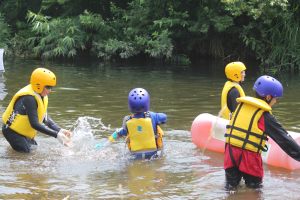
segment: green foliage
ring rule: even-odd
[[[187,11],[183,12],[177,12],[173,9],[175,8],[170,7],[168,10],[169,16],[167,17],[163,17],[153,21],[154,25],[154,27],[157,27],[161,29],[170,29],[174,27],[186,27],[189,25],[187,20],[189,16]]]
[[[108,37],[98,37],[98,40],[94,40],[93,51],[99,57],[105,59],[109,59],[112,57],[129,58],[141,54],[146,54],[150,57],[157,58],[169,58],[172,56],[173,46],[168,29],[169,27],[170,29],[179,25],[184,26],[186,25],[178,19],[173,21],[166,17],[159,20],[155,20],[156,16],[151,12],[150,14],[151,2],[141,1],[132,1],[129,5],[129,9],[126,10],[116,6],[115,4],[111,4],[111,9],[113,16],[113,21],[107,22],[112,30]],[[169,9],[174,15],[180,15],[170,9]]]
[[[288,70],[296,66],[300,66],[300,41],[299,24],[294,21],[285,21],[275,25],[267,32],[266,37],[270,36],[266,42],[272,44],[266,47],[269,47],[262,50],[260,50],[264,53],[263,56],[259,56],[262,62],[266,64],[270,68],[276,69],[278,72],[282,70]]]
[[[7,49],[7,46],[9,42],[10,36],[10,30],[9,26],[4,20],[4,18],[0,12],[0,31],[1,29],[0,34],[0,48],[4,48]]]
[[[248,1],[240,0],[221,0],[221,2],[225,5],[225,9],[230,12],[230,14],[236,17],[238,17],[244,14],[256,20],[260,18],[270,14],[273,12],[273,14],[277,15],[276,11],[279,11],[286,10],[288,6],[288,0],[263,0],[265,1],[257,0],[252,0]]]
[[[27,41],[28,38],[31,37],[32,32],[28,29],[20,29],[17,34],[15,34],[13,38],[10,40],[9,44],[10,50],[14,55],[23,56],[28,56],[32,57],[32,52],[26,41]]]
[[[289,2],[286,0],[270,0],[264,1],[254,0],[250,1],[232,0],[221,0],[225,5],[225,9],[229,11],[236,18],[247,16],[248,20],[248,23],[243,25],[243,29],[240,34],[240,38],[242,39],[246,46],[250,48],[265,67],[270,71],[274,72],[293,67],[300,64],[299,62],[300,58],[299,49],[300,43],[298,26],[299,28],[299,21],[295,20],[292,13],[289,9]]]
[[[131,43],[112,39],[108,39],[108,40],[102,43],[96,43],[94,44],[96,48],[98,53],[98,57],[100,57],[106,60],[108,60],[113,56],[118,55],[122,58],[128,58],[137,54],[136,50],[134,48]]]
[[[83,14],[79,16],[79,19],[82,26],[84,28],[91,31],[98,31],[105,26],[105,23],[101,16],[102,15],[90,13],[89,11],[85,10]]]
[[[30,20],[33,26],[33,31],[39,34],[48,33],[49,33],[50,29],[49,25],[49,21],[50,17],[41,15],[42,14],[36,14],[30,11],[29,10],[27,17],[29,22]]]
[[[193,0],[179,1],[167,0],[161,1],[139,0],[126,0],[122,1],[112,0],[31,0],[23,1],[3,0],[0,4],[0,11],[1,45],[5,45],[15,53],[19,55],[33,55],[43,58],[72,58],[78,56],[94,56],[106,60],[118,58],[125,59],[142,55],[151,58],[168,61],[189,63],[190,59],[206,56],[217,58],[241,59],[245,60],[250,58],[242,56],[254,55],[256,59],[260,60],[264,68],[272,69],[272,71],[296,68],[300,65],[299,44],[300,2],[295,0],[220,0]]]
[[[193,21],[191,28],[190,26],[190,31],[195,32],[208,33],[209,30],[213,30],[217,32],[223,32],[227,29],[233,25],[233,18],[230,16],[228,16],[224,13],[218,11],[220,10],[214,9],[212,7],[213,5],[208,4],[202,6],[204,7],[200,7],[196,14],[196,19],[198,20]]]
[[[170,58],[172,57],[172,53],[173,47],[171,40],[169,37],[169,33],[168,30],[164,30],[160,33],[156,33],[158,32],[153,33],[153,39],[151,39],[147,42],[145,52],[149,54],[151,57],[158,58],[167,57],[165,58]]]
[[[80,24],[78,22],[78,18],[68,18],[62,19],[58,18],[54,19],[50,19],[49,17],[34,13],[29,11],[28,15],[28,19],[32,26],[32,30],[35,34],[35,36],[28,38],[27,41],[28,46],[32,48],[34,55],[45,58],[63,57],[67,57],[71,58],[77,55],[77,51],[85,49],[86,38],[83,32],[80,28]]]

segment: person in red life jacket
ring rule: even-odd
[[[258,78],[255,83],[253,88],[256,93],[256,98],[247,96],[236,99],[239,103],[230,121],[225,134],[226,141],[224,159],[224,166],[226,177],[226,186],[228,189],[235,188],[243,178],[247,187],[253,188],[257,188],[261,187],[264,174],[261,153],[263,151],[267,151],[266,140],[267,142],[267,136],[271,137],[287,154],[296,160],[300,162],[300,147],[276,119],[271,113],[272,107],[283,94],[283,88],[281,82],[270,76],[265,75]]]
[[[234,111],[238,104],[236,100],[237,98],[245,96],[243,89],[240,84],[244,81],[245,77],[245,73],[246,67],[243,62],[235,61],[237,62],[232,62],[226,65],[225,69],[225,73],[227,78],[228,79],[224,85],[222,92],[221,99],[221,117],[226,119],[230,119],[231,115]]]
[[[128,97],[128,105],[129,109],[132,114],[124,117],[123,122],[122,128],[112,134],[109,138],[111,142],[115,141],[118,137],[126,136],[126,140],[128,148],[132,155],[133,159],[149,159],[154,158],[158,156],[158,151],[163,149],[163,143],[162,139],[163,135],[163,132],[159,125],[166,123],[167,119],[167,115],[163,113],[157,113],[149,111],[150,107],[150,95],[145,89],[141,88],[135,88],[130,91]]]
[[[2,132],[5,138],[15,151],[29,153],[37,144],[34,138],[38,131],[58,139],[63,144],[67,145],[72,134],[70,131],[60,128],[50,117],[47,113],[48,101],[48,96],[52,89],[56,84],[56,77],[54,73],[47,69],[43,68],[37,68],[31,73],[30,84],[21,89],[15,94],[2,116],[3,123]]]

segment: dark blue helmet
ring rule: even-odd
[[[128,97],[128,103],[129,109],[132,113],[136,113],[145,112],[149,111],[150,105],[150,96],[148,92],[145,89],[141,88],[135,88],[130,91]]]
[[[253,89],[258,95],[262,97],[267,97],[265,96],[270,95],[273,97],[282,97],[283,95],[283,87],[281,83],[279,81],[272,77],[271,76],[263,75],[256,80],[254,84]]]

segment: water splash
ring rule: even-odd
[[[84,117],[79,117],[73,126],[74,127],[73,130],[74,133],[81,132],[83,130],[94,133],[98,131],[103,132],[108,131],[112,131],[112,128],[111,130],[110,125],[107,126],[103,123],[101,118],[96,118],[88,116],[82,116]]]
[[[100,135],[107,131],[111,132],[112,131],[109,124],[107,127],[102,121],[101,118],[96,118],[88,116],[82,116],[84,117],[79,117],[75,123],[74,122],[72,133],[73,131],[72,144],[72,150],[75,151],[88,152],[93,149],[96,142],[95,137],[95,135]]]

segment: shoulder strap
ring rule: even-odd
[[[144,113],[145,117],[146,118],[150,118],[151,116],[149,111],[148,111]]]

